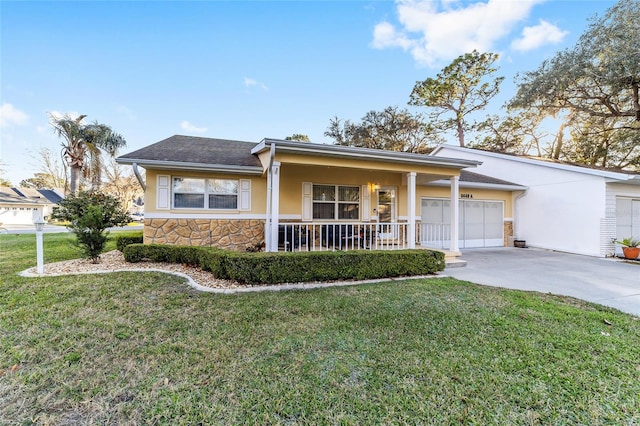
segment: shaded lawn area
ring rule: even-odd
[[[392,424],[640,424],[640,321],[636,317],[576,299],[486,287],[447,278],[417,280],[315,290],[229,295],[198,293],[187,286],[181,278],[159,273],[121,273],[50,278],[20,278],[16,273],[35,264],[35,236],[0,235],[0,424],[240,424]],[[45,235],[45,262],[78,257],[69,246],[70,234]]]

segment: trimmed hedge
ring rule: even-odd
[[[226,279],[226,277],[223,265],[223,258],[226,253],[223,249],[197,246],[176,246],[156,244],[130,244],[124,248],[123,253],[124,257],[127,262],[136,263],[146,259],[156,262],[173,263],[184,264],[201,267],[203,270],[212,272],[218,278]]]
[[[143,244],[143,231],[131,231],[127,232],[120,233],[115,237],[116,243],[116,249],[123,253],[123,249],[128,245],[133,244]]]
[[[199,266],[204,270],[211,271],[217,278],[234,280],[246,284],[257,285],[354,279],[358,280],[432,274],[445,269],[444,253],[428,250],[353,251],[325,252],[263,253],[249,253],[233,252],[209,247],[130,244],[122,251],[127,262],[137,262],[147,259],[158,262],[179,263]]]

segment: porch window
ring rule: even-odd
[[[238,197],[238,180],[185,178],[175,177],[173,180],[173,204],[174,208],[213,209],[237,209]]]
[[[317,184],[313,184],[313,219],[318,219],[333,220],[337,219],[346,220],[359,220],[360,188],[356,186],[328,185]]]

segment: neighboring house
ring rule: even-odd
[[[28,225],[34,223],[39,217],[46,221],[50,216],[53,208],[58,202],[64,198],[62,190],[56,189],[41,189],[0,187],[0,223],[5,225],[10,224]]]
[[[264,243],[266,252],[284,249],[310,250],[363,248],[368,249],[410,248],[420,246],[444,248],[456,253],[460,247],[504,245],[511,234],[512,201],[516,193],[521,193],[527,188],[503,180],[488,178],[462,169],[478,167],[479,161],[351,147],[269,139],[256,143],[177,135],[119,157],[117,163],[145,167],[146,174],[144,242],[188,245],[208,245],[241,250]]]
[[[500,179],[514,180],[528,188],[524,193],[516,195],[514,202],[514,236],[523,240],[530,246],[592,256],[609,256],[620,249],[613,244],[611,240],[631,237],[640,238],[640,174],[592,168],[520,156],[496,153],[442,144],[431,155],[435,157],[453,158],[483,162],[477,169],[478,173]]]

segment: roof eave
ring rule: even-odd
[[[182,162],[158,160],[138,159],[119,157],[115,160],[119,164],[132,164],[137,163],[138,165],[147,169],[163,169],[174,170],[197,171],[201,171],[236,174],[263,175],[263,167],[216,164],[208,164],[188,162]]]
[[[433,156],[444,149],[450,149],[456,151],[472,151],[484,156],[500,158],[513,161],[527,164],[536,165],[572,172],[598,176],[618,181],[623,181],[633,180],[637,178],[640,179],[640,175],[630,174],[619,172],[604,170],[593,169],[576,165],[547,162],[542,160],[514,155],[510,155],[499,153],[445,144],[441,144],[428,155]]]
[[[311,154],[329,157],[356,158],[396,163],[419,165],[440,166],[451,167],[461,169],[471,167],[476,167],[482,163],[481,161],[471,160],[456,159],[444,157],[433,157],[426,155],[406,153],[382,150],[353,147],[307,143],[301,146],[300,142],[296,142],[268,139],[263,139],[260,143],[253,148],[251,154],[258,154],[268,149],[267,145],[276,144],[277,152],[288,152],[300,154]]]
[[[498,190],[517,191],[523,191],[528,189],[528,186],[516,185],[501,184],[489,183],[473,182],[469,182],[459,181],[459,188],[492,189]],[[451,183],[447,180],[439,180],[425,183],[426,186],[446,187],[450,187]]]

